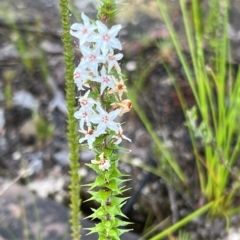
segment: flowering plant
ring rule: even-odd
[[[87,165],[95,171],[98,175],[95,181],[89,184],[90,188],[89,193],[93,196],[88,200],[97,200],[100,204],[99,209],[94,209],[90,217],[94,219],[98,218],[102,221],[94,227],[89,229],[91,233],[97,232],[99,235],[99,239],[120,239],[119,236],[128,230],[118,228],[129,224],[126,222],[116,217],[125,215],[120,211],[127,198],[118,196],[126,190],[122,184],[129,179],[122,179],[125,175],[120,172],[117,168],[117,163],[122,155],[116,150],[120,149],[119,145],[123,140],[132,141],[123,134],[122,123],[114,121],[118,117],[131,110],[132,106],[130,99],[123,99],[123,95],[127,93],[127,89],[124,83],[124,77],[118,62],[124,55],[120,53],[114,54],[115,49],[122,50],[122,46],[119,40],[116,36],[121,28],[120,24],[112,26],[109,30],[103,22],[97,20],[94,24],[83,12],[81,15],[83,23],[74,23],[71,27],[70,34],[79,40],[79,48],[82,54],[82,58],[79,64],[76,68],[73,76],[76,86],[80,92],[85,91],[83,95],[79,97],[79,109],[73,114],[79,121],[79,130],[84,136],[79,139],[79,143],[85,143],[84,145],[95,152],[96,158]]]

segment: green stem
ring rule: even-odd
[[[73,79],[74,66],[73,63],[74,58],[73,49],[71,38],[69,33],[70,27],[69,15],[70,15],[68,8],[69,0],[61,0],[60,2],[63,32],[62,33],[62,38],[64,49],[64,58],[66,69],[66,97],[68,113],[68,117],[67,121],[68,127],[68,132],[67,134],[69,151],[70,167],[70,184],[69,188],[70,192],[70,202],[71,200],[70,209],[71,209],[70,214],[71,234],[73,240],[80,240],[80,231],[81,227],[80,222],[80,207],[81,201],[79,193],[80,193],[80,177],[78,172],[80,165],[78,160],[79,156],[79,151],[77,127],[77,122],[74,117],[75,107],[75,85]]]

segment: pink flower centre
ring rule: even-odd
[[[92,54],[89,56],[89,60],[92,62],[94,62],[96,60],[96,56]]]
[[[81,73],[78,72],[74,73],[74,79],[80,78],[80,74]]]
[[[86,118],[88,116],[87,112],[83,112],[82,114],[83,118]]]
[[[108,57],[110,61],[115,61],[116,59],[114,55],[109,55]]]
[[[103,82],[105,83],[109,83],[110,81],[111,80],[107,77],[103,77]]]
[[[89,31],[85,28],[83,29],[82,30],[82,34],[85,34]]]
[[[82,101],[81,99],[81,104],[83,105],[87,105],[88,103],[87,99],[83,99]]]
[[[104,34],[103,37],[104,42],[105,41],[109,41],[110,40],[110,36],[108,34]]]
[[[103,122],[101,123],[107,124],[109,120],[108,116],[103,116],[101,121]]]

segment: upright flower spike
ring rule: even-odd
[[[89,193],[93,196],[89,200],[94,200],[100,203],[99,209],[93,209],[93,213],[90,217],[99,219],[101,221],[94,227],[89,229],[91,233],[97,232],[99,236],[99,240],[104,240],[108,239],[115,240],[120,240],[119,236],[128,230],[118,228],[129,224],[117,218],[120,216],[125,217],[121,209],[127,198],[118,198],[124,191],[124,186],[122,185],[127,179],[121,179],[123,176],[117,168],[117,162],[119,161],[120,151],[119,145],[123,140],[132,141],[124,135],[121,123],[116,122],[116,118],[131,110],[132,105],[130,100],[124,99],[127,89],[122,79],[121,70],[118,61],[122,59],[123,55],[122,53],[113,54],[115,49],[122,50],[121,42],[116,37],[122,25],[114,25],[109,29],[104,23],[110,15],[109,9],[114,13],[115,6],[114,1],[103,0],[98,14],[103,22],[97,21],[91,24],[89,19],[86,15],[82,13],[83,24],[73,24],[70,33],[74,36],[80,38],[80,50],[83,56],[78,66],[74,72],[74,80],[79,90],[85,91],[85,86],[90,88],[79,97],[79,110],[74,113],[74,117],[79,120],[79,132],[85,136],[79,138],[79,143],[86,142],[89,148],[94,151],[97,157],[87,165],[95,171],[98,175],[95,181],[91,185]]]

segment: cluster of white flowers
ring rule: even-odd
[[[86,135],[79,140],[80,143],[87,141],[89,148],[92,149],[94,141],[101,135],[107,133],[108,129],[112,130],[113,134],[112,137],[114,144],[119,144],[124,139],[131,141],[130,139],[123,135],[121,124],[113,121],[118,117],[116,116],[121,116],[126,112],[130,111],[132,107],[131,102],[129,99],[122,100],[123,92],[127,91],[122,78],[121,69],[117,61],[123,58],[123,54],[119,53],[114,55],[114,49],[122,50],[122,46],[120,42],[116,37],[121,28],[120,24],[112,26],[110,30],[101,22],[97,20],[95,24],[91,24],[89,19],[83,12],[81,15],[83,23],[74,23],[71,27],[70,34],[78,39],[79,39],[79,47],[82,54],[82,58],[79,64],[74,71],[74,81],[79,90],[86,90],[86,92],[83,96],[79,97],[80,109],[73,114],[79,121],[80,132]],[[107,95],[105,94],[115,94],[117,102],[111,103],[111,108],[107,111],[101,104],[100,99]],[[100,84],[100,92],[99,97],[90,97],[92,90],[91,88],[92,82],[96,82]]]

